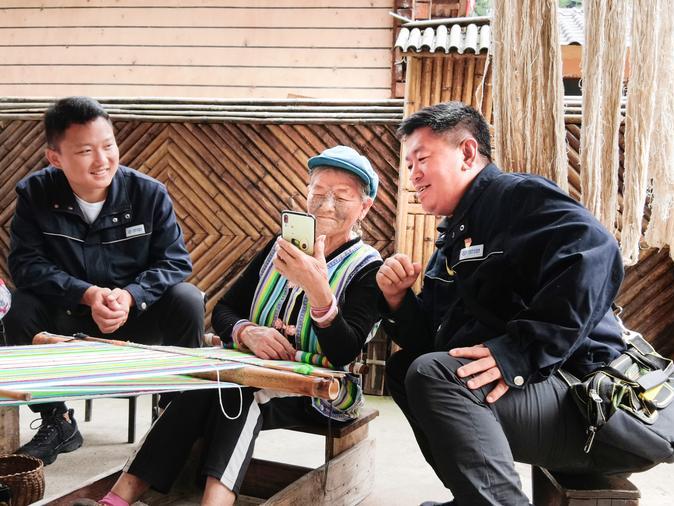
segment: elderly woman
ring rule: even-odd
[[[356,231],[372,205],[377,192],[378,178],[367,159],[349,147],[335,146],[309,160],[310,179],[307,210],[316,217],[317,238],[312,256],[281,239],[272,240],[252,261],[243,274],[215,306],[212,320],[214,328],[223,340],[263,358],[292,359],[296,350],[322,354],[335,366],[347,365],[358,356],[378,319],[375,273],[382,262],[377,251],[362,242]],[[171,403],[149,432],[143,444],[111,491],[98,504],[125,505],[134,501],[149,487],[164,492],[169,490],[197,438],[205,437],[202,474],[207,481],[202,504],[233,504],[251,458],[255,441],[260,430],[327,422],[331,418],[339,423],[354,418],[363,399],[358,376],[348,376],[348,381],[339,398],[332,402],[251,389],[225,389],[220,392],[228,417],[222,412],[217,391],[210,390],[184,393]],[[236,416],[241,397],[241,413]]]

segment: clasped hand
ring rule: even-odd
[[[118,288],[112,289],[95,286],[91,286],[85,292],[82,298],[82,302],[91,307],[92,318],[102,333],[107,334],[114,332],[126,323],[133,302],[133,298],[128,291]]]
[[[472,390],[478,389],[490,383],[496,382],[495,386],[488,394],[486,398],[487,402],[494,403],[508,391],[509,387],[503,378],[500,370],[497,366],[490,349],[482,344],[474,346],[450,349],[449,353],[452,357],[473,359],[472,361],[460,367],[457,371],[457,375],[461,378],[472,376],[467,382],[467,386]]]

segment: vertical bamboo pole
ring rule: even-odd
[[[443,78],[443,102],[452,100],[452,92],[453,78],[456,59],[456,55],[452,53],[446,57],[446,71]]]
[[[430,259],[435,248],[436,224],[436,220],[435,216],[431,215],[425,215],[424,230],[424,241],[422,261],[422,266],[426,265]]]
[[[404,144],[401,143],[397,200],[395,244],[395,252],[411,251],[407,247],[407,234],[406,230],[408,203],[408,194],[407,187],[409,176],[405,160],[405,155]],[[407,60],[405,90],[404,117],[407,117],[420,108],[419,83],[421,76],[421,60],[418,56],[408,55]]]
[[[452,100],[461,101],[463,97],[463,83],[464,79],[465,57],[455,57],[454,64],[454,69],[452,87]]]
[[[426,214],[416,214],[410,215],[410,219],[413,220],[413,239],[411,254],[412,262],[421,262],[423,266],[424,259],[423,257],[424,235],[425,230],[424,223]],[[413,290],[418,293],[421,289],[421,285],[423,277],[419,276],[415,282]]]
[[[492,77],[492,67],[488,54],[485,58],[486,74],[484,78],[484,89],[482,103],[482,112],[487,121],[491,125],[493,122],[493,100]]]
[[[432,100],[430,105],[439,103],[441,100],[442,83],[443,75],[443,58],[439,56],[432,57],[433,67],[433,73],[431,86],[432,86],[431,92]]]
[[[424,57],[426,58],[422,58],[421,92],[420,108],[427,106],[431,104],[431,93],[433,81],[433,62],[432,58]]]
[[[470,57],[466,57],[466,61],[465,68],[463,84],[463,97],[462,101],[467,104],[475,107],[474,80],[476,57],[472,56]]]

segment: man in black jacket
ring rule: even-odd
[[[580,377],[614,360],[624,349],[620,328],[610,308],[622,280],[623,266],[616,241],[587,210],[544,177],[502,173],[491,161],[490,134],[484,118],[475,110],[457,101],[425,108],[404,120],[398,132],[404,143],[411,182],[425,211],[442,217],[435,251],[425,271],[423,288],[419,296],[410,291],[422,267],[401,253],[387,259],[376,277],[388,311],[383,321],[386,332],[403,348],[387,362],[387,387],[410,422],[424,456],[454,497],[454,505],[529,505],[512,462],[516,460],[568,472],[592,471],[609,473],[635,469],[637,465],[628,458],[613,454],[596,441],[589,455],[583,452],[586,437],[583,420],[564,383],[555,373],[561,366]]]
[[[87,97],[71,97],[56,101],[44,115],[48,166],[17,183],[16,211],[11,225],[11,242],[8,264],[16,288],[11,309],[4,320],[7,344],[14,345],[30,344],[36,332],[47,331],[69,335],[80,333],[147,343],[197,347],[204,328],[204,308],[202,294],[196,287],[184,281],[191,272],[192,265],[166,187],[152,178],[119,164],[119,153],[109,116],[99,103]],[[17,451],[40,458],[47,464],[53,462],[59,453],[76,450],[83,442],[72,413],[63,403],[31,404],[32,411],[41,413],[42,423],[35,437]]]

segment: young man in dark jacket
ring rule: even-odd
[[[555,373],[561,366],[580,377],[614,360],[625,348],[611,305],[622,281],[623,269],[617,242],[585,208],[541,176],[502,173],[491,161],[490,134],[484,118],[475,110],[457,101],[425,108],[406,119],[399,129],[405,147],[411,182],[425,211],[443,217],[435,251],[425,270],[423,288],[419,296],[410,291],[422,267],[401,253],[386,260],[376,276],[388,312],[383,321],[386,332],[403,348],[387,362],[387,387],[411,424],[423,455],[452,494],[456,505],[529,505],[512,462],[516,460],[566,472],[595,471],[605,473],[638,470],[639,463],[595,441],[592,452],[584,454],[585,425],[565,383]]]
[[[16,211],[11,225],[11,243],[8,264],[16,288],[11,309],[4,320],[8,345],[30,344],[34,335],[41,330],[70,335],[78,332],[117,339],[132,339],[137,342],[198,347],[204,326],[204,306],[201,291],[184,281],[191,272],[191,261],[166,188],[163,184],[132,169],[119,165],[119,153],[109,116],[99,103],[89,97],[71,97],[56,101],[44,115],[48,166],[17,183]],[[35,437],[17,451],[40,458],[47,464],[54,462],[58,453],[76,450],[83,442],[72,413],[62,402],[30,405],[33,411],[41,414],[42,423]]]

